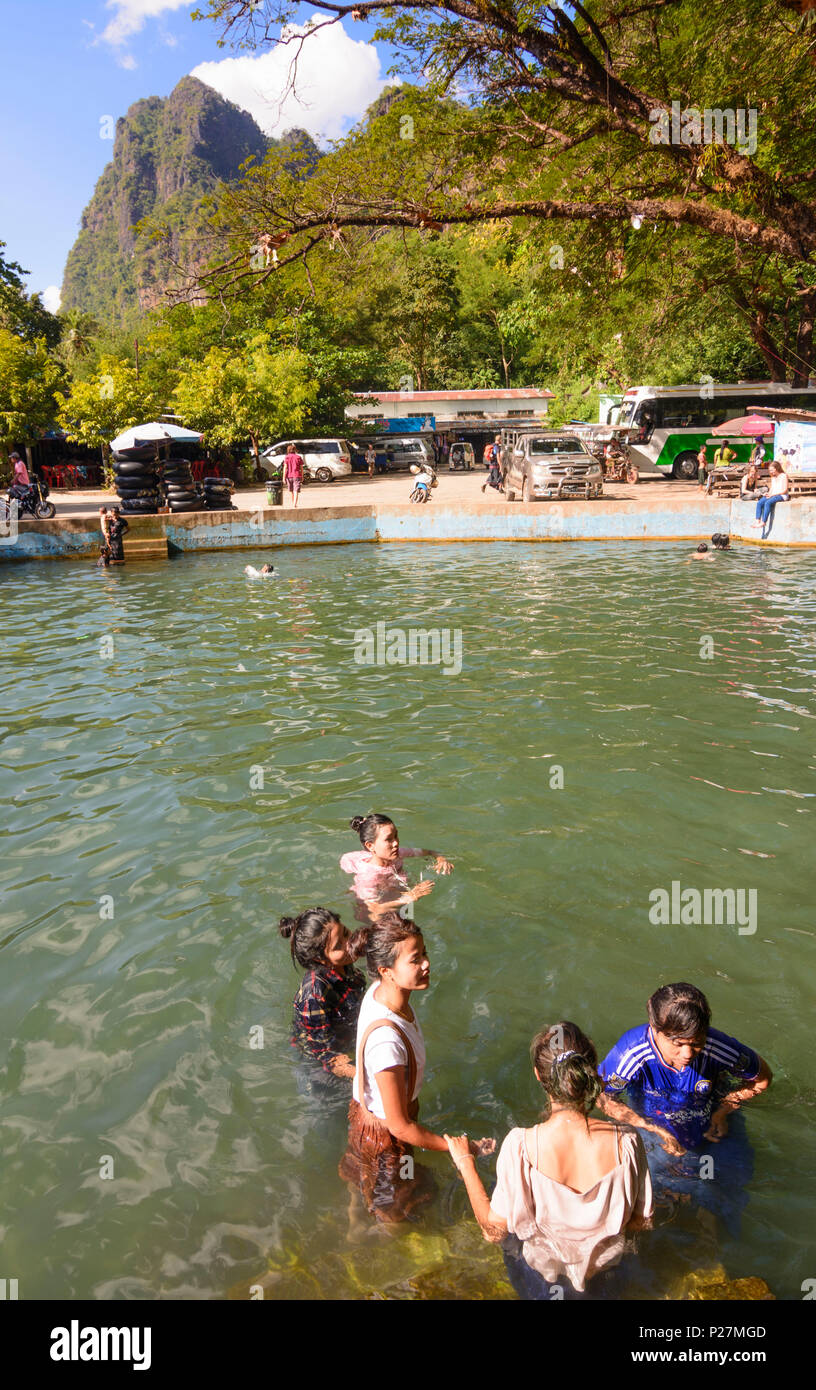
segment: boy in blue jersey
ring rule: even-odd
[[[606,1086],[598,1103],[610,1117],[656,1135],[665,1151],[676,1156],[700,1147],[704,1141],[717,1142],[726,1135],[728,1118],[743,1103],[767,1090],[773,1075],[760,1055],[731,1036],[710,1027],[711,1011],[702,991],[684,982],[659,988],[648,1000],[648,1024],[631,1029],[620,1038],[598,1067]],[[621,1102],[624,1092],[638,1107],[637,1112]]]

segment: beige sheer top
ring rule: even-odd
[[[537,1170],[539,1128],[535,1128],[534,1163],[529,1156],[523,1128],[512,1129],[501,1146],[497,1166],[497,1184],[489,1203],[493,1213],[506,1221],[509,1230],[522,1242],[525,1261],[551,1284],[567,1279],[578,1292],[594,1274],[618,1263],[625,1248],[625,1228],[634,1218],[649,1219],[653,1210],[652,1188],[645,1149],[640,1135],[630,1126],[616,1126],[618,1163],[591,1188],[580,1194]]]

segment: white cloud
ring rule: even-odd
[[[135,70],[138,65],[136,59],[131,54],[127,54],[117,59],[119,66],[128,70]]]
[[[133,35],[141,31],[147,19],[153,18],[167,11],[183,8],[192,9],[194,0],[106,0],[106,8],[114,12],[113,17],[101,35],[102,40],[116,46],[123,44]]]
[[[61,302],[61,290],[59,286],[55,285],[51,285],[41,292],[41,297],[44,307],[50,312],[55,314],[59,311]]]
[[[257,57],[247,56],[202,63],[191,74],[252,115],[262,130],[272,137],[296,125],[308,131],[314,138],[338,139],[379,94],[388,81],[381,73],[380,60],[375,48],[364,41],[352,40],[339,23],[322,28],[306,38],[301,47],[297,41],[286,43]],[[296,59],[295,92],[289,91],[292,63]],[[306,32],[300,27],[285,31],[293,35]]]

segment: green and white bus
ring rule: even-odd
[[[696,477],[698,451],[702,443],[709,444],[708,457],[712,460],[712,448],[723,441],[723,437],[711,437],[711,429],[729,419],[747,415],[752,405],[816,410],[816,386],[796,388],[773,382],[741,382],[734,384],[696,384],[667,387],[638,386],[626,390],[616,423],[621,426],[639,426],[639,433],[631,436],[632,459],[642,469],[652,467],[674,478],[688,479]],[[751,438],[736,436],[728,441],[740,462],[746,462],[754,443]]]

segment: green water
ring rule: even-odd
[[[536,1029],[563,1016],[581,1024],[603,1051],[644,1017],[644,1000],[659,983],[688,978],[708,993],[716,1025],[758,1049],[776,1073],[770,1094],[744,1111],[755,1160],[738,1237],[687,1206],[641,1243],[643,1276],[631,1296],[658,1297],[686,1270],[721,1263],[731,1277],[760,1273],[779,1297],[793,1299],[814,1270],[811,1022],[816,950],[811,868],[816,790],[816,557],[751,548],[704,564],[684,564],[688,546],[498,545],[311,548],[280,552],[278,584],[246,582],[241,552],[103,572],[84,565],[38,563],[0,570],[5,616],[2,739],[3,861],[0,1275],[18,1278],[20,1298],[223,1298],[263,1279],[271,1297],[508,1296],[500,1254],[480,1240],[449,1162],[429,1154],[440,1196],[424,1222],[394,1239],[348,1242],[347,1195],[336,1174],[344,1143],[344,1104],[304,1094],[287,1036],[297,977],[275,927],[280,914],[321,902],[353,918],[338,857],[357,845],[347,819],[372,808],[393,814],[404,842],[441,849],[457,867],[417,909],[430,951],[433,984],[418,1006],[430,1057],[421,1108],[428,1126],[502,1136],[537,1113],[526,1048]],[[354,664],[352,631],[377,624],[461,629],[463,671]],[[672,884],[757,890],[758,927],[651,925],[649,892]],[[250,1047],[250,1029],[262,1025],[264,1049]]]

